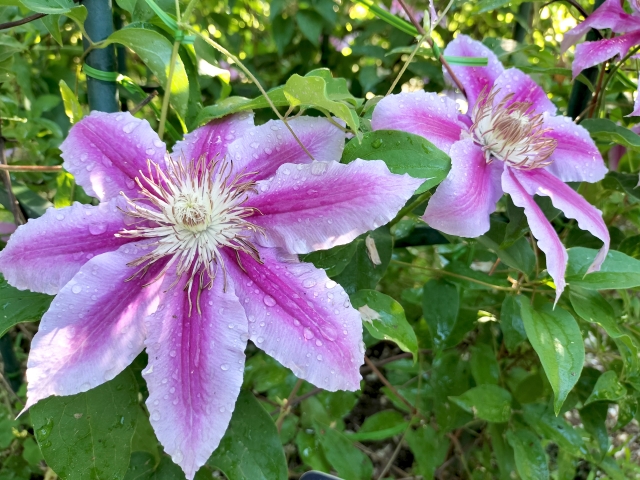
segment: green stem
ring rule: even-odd
[[[310,153],[297,136],[284,117],[280,113],[258,80],[242,62],[238,58],[216,42],[205,36],[190,26],[182,23],[180,26],[191,33],[199,37],[214,48],[234,61],[257,87],[279,119],[284,123],[297,142],[308,156],[313,160],[315,160],[311,153]]]
[[[386,95],[387,96],[391,94],[395,88],[400,79],[406,70],[416,54],[419,50],[421,45],[426,39],[428,35],[426,34],[421,36],[415,47],[401,69],[388,91]]]
[[[640,50],[640,46],[637,46],[632,49],[612,68],[610,72],[606,77],[603,83],[601,90],[603,93],[600,100],[597,112],[604,108],[606,98],[605,94],[607,87],[611,80],[616,74],[618,70],[622,67],[622,65]]]
[[[182,16],[183,19],[188,22],[191,14],[195,6],[197,0],[190,0],[190,1],[185,10]]]
[[[178,53],[180,45],[180,41],[176,41],[173,46],[170,63],[169,71],[165,88],[165,92],[163,100],[160,119],[159,124],[158,134],[161,140],[163,137],[167,116],[171,91],[172,78],[174,73]]]
[[[396,216],[389,224],[389,226],[392,226],[399,222],[404,216],[411,212],[420,205],[430,198],[431,194],[429,191],[420,194],[417,199],[400,210]]]

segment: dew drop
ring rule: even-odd
[[[267,306],[272,307],[276,305],[276,302],[272,296],[266,295],[263,299],[264,302]]]
[[[66,217],[63,214],[59,213],[56,215],[56,219],[60,221],[64,219]]]
[[[80,293],[82,291],[82,287],[79,285],[74,285],[72,288],[72,292],[76,294]]]
[[[318,356],[316,357],[318,361],[322,361],[323,358],[322,355],[318,354],[320,355],[316,355]]]
[[[308,278],[303,281],[303,286],[306,288],[311,288],[316,285],[316,281],[310,278]]]
[[[99,235],[103,233],[107,230],[107,225],[102,223],[99,223],[95,224],[91,224],[89,227],[89,232],[93,235]]]
[[[221,370],[226,371],[229,369],[229,365],[225,363],[220,366]]]
[[[257,339],[257,343],[260,344],[264,342],[264,338],[262,337],[258,337]]]
[[[305,327],[303,331],[303,334],[306,339],[312,339],[314,336],[313,332],[308,328]]]

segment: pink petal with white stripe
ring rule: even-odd
[[[106,113],[94,111],[72,127],[68,136],[60,147],[64,161],[63,167],[73,174],[77,183],[83,187],[87,193],[103,201],[116,197],[122,191],[128,195],[136,195],[137,191],[134,179],[139,175],[139,171],[147,171],[147,159],[164,166],[166,147],[146,120],[137,119],[127,112],[121,113]]]
[[[499,91],[494,100],[494,104],[499,104],[507,95],[514,95],[505,105],[510,105],[515,102],[531,103],[532,107],[527,112],[531,114],[538,114],[545,113],[555,114],[557,109],[540,86],[530,77],[521,71],[515,68],[511,68],[504,71],[496,80],[494,84],[494,89]]]
[[[271,120],[265,124],[248,130],[243,136],[229,145],[228,151],[236,172],[252,173],[257,172],[251,178],[257,180],[267,178],[273,175],[278,168],[285,163],[312,163],[312,159],[302,148],[282,121]],[[344,147],[345,133],[326,119],[313,117],[301,117],[287,121],[302,144],[316,161],[339,161]]]
[[[602,212],[591,205],[581,196],[568,186],[554,176],[542,169],[536,169],[528,171],[515,171],[515,175],[522,187],[531,195],[549,196],[554,206],[562,211],[566,217],[575,219],[581,229],[589,231],[593,235],[603,241],[603,246],[586,273],[598,271],[608,252],[610,244],[610,237],[607,227],[602,218]]]
[[[384,129],[399,130],[422,136],[431,142],[440,149],[447,152],[455,142],[459,140],[462,132],[467,131],[466,125],[458,119],[459,113],[456,103],[450,98],[421,90],[415,92],[392,95],[386,97],[377,104],[373,113],[371,124],[373,130],[380,130]]]
[[[86,391],[112,379],[131,363],[143,349],[145,334],[143,318],[156,309],[160,282],[143,287],[160,266],[153,267],[145,276],[126,281],[137,271],[125,265],[148,252],[142,243],[124,245],[118,250],[97,256],[84,265],[71,281],[64,286],[43,317],[39,329],[32,342],[27,367],[27,403],[24,409],[51,395],[71,395]]]
[[[306,253],[348,243],[363,233],[389,223],[424,180],[412,178],[408,175],[393,175],[383,161],[368,161],[358,159],[346,165],[335,162],[314,162],[310,164],[286,164],[281,166],[272,178],[259,181],[257,187],[258,194],[250,198],[245,205],[259,209],[261,215],[252,216],[251,222],[265,229],[264,235],[255,235],[255,242],[267,247],[281,247],[292,253]]]
[[[244,352],[248,338],[246,316],[229,282],[224,290],[222,275],[214,281],[211,290],[205,287],[198,298],[199,281],[197,276],[189,295],[184,289],[186,278],[162,295],[159,309],[145,320],[148,333],[146,344],[149,360],[148,367],[142,372],[150,392],[146,402],[154,430],[164,449],[185,472],[187,479],[191,480],[217,447],[228,426],[242,382],[245,359]],[[170,269],[161,288],[166,291],[175,279],[175,269]]]
[[[500,177],[504,163],[497,161],[487,164],[482,150],[470,139],[464,139],[453,145],[450,154],[452,163],[451,170],[446,178],[437,188],[435,193],[430,200],[423,218],[430,226],[448,234],[471,238],[479,236],[487,232],[490,228],[489,215],[495,210],[497,201],[501,198]]]
[[[213,120],[201,127],[185,135],[183,140],[176,142],[171,155],[175,158],[180,156],[187,161],[200,158],[203,154],[208,162],[217,157],[223,157],[227,154],[228,146],[235,140],[242,137],[244,134],[254,127],[253,113],[248,113],[244,112]]]
[[[125,216],[117,207],[121,200],[115,199],[109,202],[94,206],[75,203],[71,206],[59,209],[49,208],[41,218],[29,220],[26,224],[19,227],[11,237],[7,245],[0,253],[0,270],[10,284],[19,289],[28,289],[36,292],[55,294],[72,278],[89,259],[103,253],[115,250],[132,239],[117,238],[114,234],[125,228]]]
[[[469,104],[469,111],[471,111],[477,100],[481,92],[485,89],[490,90],[496,80],[503,72],[504,68],[494,53],[480,42],[476,41],[465,35],[459,34],[453,41],[448,44],[444,51],[444,55],[450,56],[473,57],[484,57],[488,58],[488,65],[480,67],[472,67],[453,65],[451,67],[457,77],[464,86]],[[444,68],[444,74],[451,84],[455,85]]]
[[[361,379],[359,368],[363,362],[362,323],[360,315],[350,304],[348,296],[341,286],[329,279],[324,271],[306,263],[299,263],[277,249],[259,248],[262,265],[245,254],[240,254],[243,269],[237,265],[234,254],[228,254],[226,264],[238,295],[248,317],[250,339],[259,347],[286,367],[291,369],[295,375],[329,391],[344,390],[357,390]]]
[[[509,194],[514,204],[524,209],[531,232],[538,241],[538,247],[546,254],[547,271],[554,281],[556,289],[556,303],[560,297],[566,285],[564,278],[568,259],[567,253],[555,230],[533,198],[531,193],[517,180],[517,170],[506,167],[502,177],[502,186],[505,192]]]
[[[591,29],[610,29],[617,33],[627,32],[638,28],[639,21],[638,17],[627,14],[622,7],[620,0],[607,0],[584,21],[579,24],[574,28],[565,33],[561,46],[561,52],[564,53],[570,47],[575,44]]]
[[[576,181],[597,182],[603,178],[607,171],[603,158],[593,140],[585,128],[576,124],[569,117],[546,115],[544,119],[544,127],[551,130],[544,135],[557,140],[557,145],[550,159],[554,161],[545,169],[565,182]]]
[[[634,46],[640,44],[640,30],[609,39],[582,43],[576,46],[575,57],[572,67],[572,71],[574,79],[583,70],[599,64],[616,56],[623,56]],[[640,29],[640,19],[637,19],[638,26]]]

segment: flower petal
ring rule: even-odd
[[[576,46],[574,61],[572,67],[573,78],[577,77],[581,71],[588,68],[601,63],[618,55],[623,56],[634,46],[640,43],[640,30],[609,39],[605,39],[591,42],[584,42]],[[635,20],[640,25],[640,19]]]
[[[71,206],[59,209],[49,208],[41,218],[29,220],[26,224],[19,227],[11,237],[7,245],[0,253],[0,270],[10,284],[19,289],[28,289],[36,292],[55,294],[70,280],[88,260],[97,255],[114,250],[132,240],[113,236],[125,227],[124,215],[117,207],[121,200],[115,199],[109,202],[94,206],[75,203]]]
[[[250,339],[260,348],[291,370],[295,375],[329,391],[359,389],[360,376],[359,367],[363,363],[362,322],[359,314],[350,304],[348,294],[335,282],[329,279],[324,271],[306,263],[286,263],[287,257],[276,249],[260,248],[261,264],[245,254],[240,254],[242,269],[237,265],[235,254],[227,252],[227,268],[235,289],[248,317]]]
[[[246,316],[230,284],[224,290],[222,278],[216,279],[210,289],[205,287],[200,294],[198,307],[198,276],[189,294],[184,289],[186,277],[164,294],[157,311],[145,320],[148,333],[146,344],[149,360],[148,366],[143,372],[150,393],[146,402],[154,430],[164,449],[183,470],[190,480],[216,449],[228,426],[242,382],[245,358],[244,352],[248,338]],[[175,280],[175,269],[166,274],[162,289],[166,291]]]
[[[607,227],[602,218],[602,212],[590,204],[580,195],[556,177],[542,169],[536,169],[528,171],[516,171],[515,175],[522,186],[530,195],[536,194],[549,197],[555,207],[561,210],[566,217],[575,219],[581,229],[588,231],[605,243],[589,268],[587,273],[599,270],[608,252],[610,244],[610,237]]]
[[[597,182],[603,178],[607,171],[604,161],[594,142],[585,128],[574,123],[570,118],[562,116],[544,115],[544,127],[551,130],[544,135],[558,140],[556,148],[550,159],[554,161],[545,169],[565,182],[576,181]]]
[[[147,275],[127,281],[136,270],[125,265],[146,253],[143,243],[122,246],[116,251],[97,256],[84,265],[69,283],[62,288],[43,317],[38,332],[33,339],[27,365],[28,399],[25,409],[50,395],[70,395],[86,391],[112,379],[124,369],[143,349],[145,334],[143,318],[156,309],[160,281],[143,288],[160,265],[154,266]]]
[[[254,117],[253,113],[240,113],[213,120],[205,125],[185,135],[183,140],[177,142],[173,148],[172,156],[177,158],[181,157],[188,161],[199,158],[204,155],[206,158],[207,162],[216,156],[223,157],[227,154],[228,146],[236,139],[241,137],[247,132],[254,127]]]
[[[566,285],[564,278],[568,259],[567,253],[555,230],[531,195],[518,180],[515,169],[506,167],[502,176],[502,186],[505,192],[509,194],[514,204],[524,209],[531,232],[538,241],[538,247],[546,254],[547,271],[554,281],[556,289],[556,303],[560,297]]]
[[[619,0],[607,0],[598,8],[585,20],[572,29],[565,33],[561,45],[561,53],[567,52],[568,48],[575,44],[591,29],[610,29],[617,33],[622,33],[638,28],[638,21],[637,17],[627,14],[624,10]]]
[[[263,246],[281,247],[292,253],[306,253],[348,243],[364,232],[374,229],[391,221],[424,180],[390,173],[384,161],[368,161],[358,159],[346,165],[336,162],[314,162],[310,164],[286,164],[281,166],[272,178],[259,181],[257,187],[258,194],[249,199],[245,205],[257,208],[262,213],[251,218],[252,223],[264,228],[265,235],[256,235],[255,241]]]
[[[639,84],[634,105],[634,109],[632,113],[626,116],[640,116],[640,84]]]
[[[228,150],[236,172],[258,172],[251,178],[257,180],[267,178],[273,175],[278,168],[285,163],[310,163],[312,160],[302,148],[282,121],[271,120],[265,124],[251,129],[240,138],[229,145]],[[344,147],[345,133],[326,119],[315,117],[300,117],[287,122],[298,138],[315,160],[320,161],[339,161]]]
[[[427,207],[423,218],[430,226],[448,234],[471,238],[479,236],[487,232],[490,226],[489,215],[495,210],[497,201],[501,198],[500,175],[503,168],[503,162],[495,161],[487,165],[483,152],[471,139],[465,139],[454,144],[450,153],[452,163],[451,170],[446,178],[438,187]]]
[[[453,71],[464,87],[466,92],[469,105],[469,111],[471,111],[483,89],[490,89],[496,80],[505,69],[494,53],[481,43],[472,39],[465,35],[459,34],[453,41],[448,44],[444,51],[444,55],[451,56],[474,57],[484,57],[488,58],[488,65],[481,67],[471,67],[455,65],[450,65]],[[445,68],[444,74],[451,84],[454,84]]]
[[[457,105],[452,99],[430,92],[420,91],[408,93],[402,93],[385,97],[376,105],[372,116],[371,125],[373,130],[389,129],[403,131],[423,136],[440,149],[447,152],[455,142],[459,140],[462,132],[467,130],[466,125],[458,119],[459,113]]]
[[[528,102],[532,103],[532,108],[527,112],[534,112],[537,114],[545,113],[555,114],[557,109],[540,86],[530,77],[523,72],[515,68],[511,68],[504,71],[496,80],[494,84],[494,88],[499,91],[495,98],[494,104],[498,104],[508,95],[513,94],[513,98],[508,101],[505,105],[510,105],[515,102]]]
[[[60,147],[64,161],[63,167],[73,174],[77,183],[83,187],[87,193],[103,201],[116,197],[122,191],[128,195],[138,195],[134,179],[138,176],[140,170],[147,171],[147,159],[164,166],[166,148],[148,122],[134,117],[129,112],[109,113],[94,111],[72,127],[67,138]]]

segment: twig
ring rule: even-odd
[[[0,175],[5,186],[7,192],[10,210],[14,216],[14,220],[17,225],[21,225],[25,223],[25,219],[20,208],[20,206],[12,190],[12,185],[10,175],[8,171],[3,169],[4,170],[0,170]],[[2,135],[2,126],[0,121],[0,165],[6,168],[7,164],[5,154],[4,143],[4,138]]]
[[[9,172],[57,172],[62,170],[62,166],[58,165],[52,166],[24,165],[12,165],[0,164],[0,171]]]
[[[405,430],[399,442],[384,468],[378,476],[377,480],[382,480],[390,468],[397,457],[401,448],[407,433],[411,427],[410,423]]]
[[[422,476],[411,476],[409,473],[394,465],[392,465],[391,468],[394,472],[394,473],[398,475],[402,475],[403,477],[413,479],[422,478]],[[376,455],[376,453],[361,443],[356,441],[354,444],[356,447],[366,454],[371,457]]]
[[[139,111],[153,100],[158,94],[157,90],[154,90],[143,100],[132,109],[131,108],[130,113],[133,115]]]
[[[280,432],[283,422],[286,416],[290,411],[291,405],[303,383],[303,379],[298,379],[291,392],[288,398],[284,402],[280,409],[281,413],[275,423],[277,428],[278,432]]]
[[[412,23],[416,28],[420,34],[424,36],[426,35],[425,40],[430,46],[433,50],[434,43],[432,39],[427,35],[424,29],[420,23],[414,18],[413,14],[403,0],[398,0],[404,10]],[[440,54],[438,59],[447,71],[458,88],[462,94],[466,96],[466,92],[464,87],[456,75],[451,67],[442,54]]]
[[[370,359],[365,355],[364,360],[367,365],[376,375],[385,386],[403,403],[409,408],[410,412],[414,415],[422,416],[412,404],[401,395],[399,393],[396,389],[386,378],[382,373]]]
[[[289,405],[291,408],[296,405],[307,399],[320,393],[325,390],[320,388],[316,388],[292,400]],[[281,409],[279,408],[269,413],[271,414],[269,415],[274,415],[278,413]]]
[[[46,16],[48,14],[40,13],[35,14],[31,15],[22,19],[4,23],[0,25],[0,30],[4,30],[7,29],[26,24]]]

